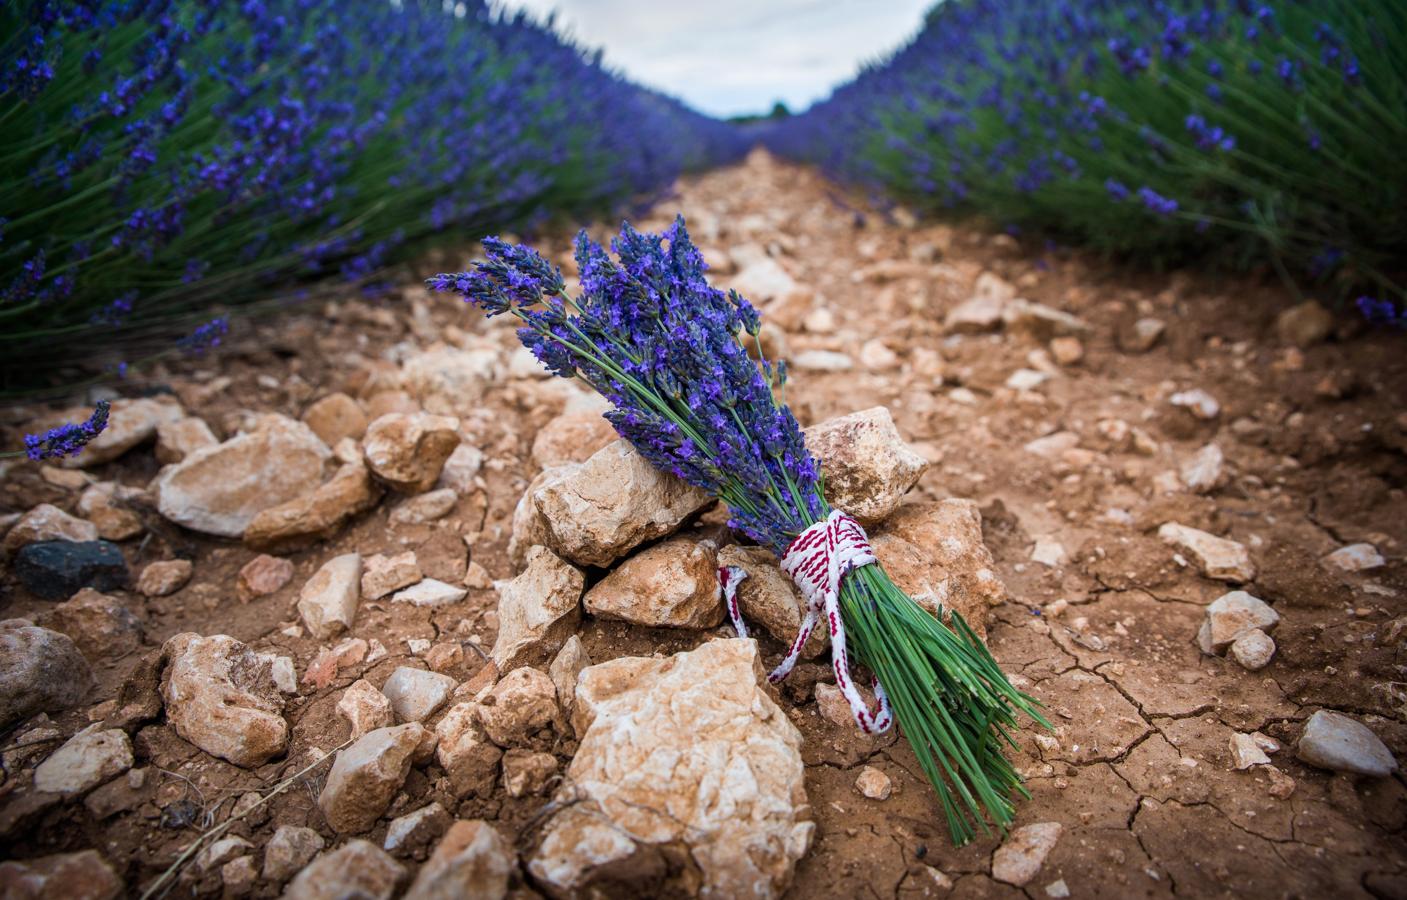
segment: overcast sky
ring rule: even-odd
[[[559,27],[590,48],[604,48],[607,65],[623,71],[634,80],[680,98],[702,112],[722,116],[767,111],[779,99],[796,112],[827,95],[832,88],[855,74],[862,63],[889,52],[915,34],[930,0],[634,0],[498,0],[508,9],[527,9],[540,18],[555,10]]]

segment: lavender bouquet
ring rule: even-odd
[[[823,478],[785,401],[786,364],[768,362],[759,345],[759,314],[742,296],[714,289],[705,278],[706,264],[690,240],[681,216],[663,235],[643,234],[626,225],[612,244],[618,262],[582,233],[575,242],[582,296],[568,297],[560,271],[531,249],[487,238],[487,261],[464,273],[439,275],[429,280],[432,289],[456,293],[491,316],[508,313],[522,322],[518,337],[547,368],[560,377],[580,377],[613,404],[607,418],[652,464],[716,495],[731,510],[730,526],[773,551],[809,600],[805,625],[771,680],[784,678],[818,619],[830,630],[837,686],[845,693],[862,731],[884,731],[896,718],[942,803],[954,840],[963,844],[991,819],[1003,831],[1013,818],[1012,790],[1025,793],[1015,769],[1002,755],[1021,712],[1044,724],[1032,699],[1013,688],[978,637],[955,611],[947,626],[908,597],[878,565],[859,525],[825,500]],[[847,654],[851,651],[875,675],[876,710],[870,710],[854,685]],[[735,624],[745,634],[734,597],[741,570],[724,570],[719,575]]]

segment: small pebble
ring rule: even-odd
[[[856,787],[866,797],[873,800],[886,800],[892,795],[892,783],[890,779],[884,772],[866,765],[856,779]]]
[[[1269,664],[1276,651],[1276,646],[1272,638],[1259,629],[1252,629],[1240,635],[1232,644],[1229,651],[1232,658],[1248,671],[1259,671]]]
[[[149,597],[165,596],[174,593],[186,584],[194,573],[191,561],[178,559],[154,562],[148,565],[138,578],[137,591]]]

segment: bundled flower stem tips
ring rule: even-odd
[[[771,680],[784,678],[814,624],[823,620],[831,635],[836,677],[863,731],[884,731],[897,719],[943,805],[953,838],[964,843],[990,820],[1003,830],[1013,819],[1012,791],[1024,792],[1014,767],[1002,756],[1022,712],[1044,725],[1033,700],[1012,687],[980,640],[955,611],[946,625],[904,594],[877,563],[859,524],[825,500],[823,478],[788,407],[773,394],[786,383],[785,363],[771,364],[760,351],[758,313],[742,296],[714,289],[705,278],[706,266],[679,219],[662,235],[643,234],[626,224],[612,246],[616,260],[582,234],[575,243],[581,296],[568,297],[561,273],[532,249],[486,239],[487,261],[464,273],[439,275],[428,282],[435,290],[455,292],[490,315],[511,314],[522,322],[518,337],[548,369],[562,377],[580,377],[613,404],[606,417],[653,465],[717,496],[731,511],[730,527],[774,551],[809,601],[805,625]],[[876,709],[870,709],[852,683],[848,653],[875,675]],[[733,597],[742,570],[725,568],[719,575],[739,632],[746,634]]]

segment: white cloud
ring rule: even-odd
[[[913,36],[932,0],[712,0],[677,4],[666,0],[498,0],[508,10],[526,9],[539,19],[555,11],[558,27],[587,47],[603,47],[606,63],[637,81],[681,98],[703,112],[722,116],[767,111],[777,99],[797,111],[828,95],[832,88],[853,76],[862,64],[892,51]]]

